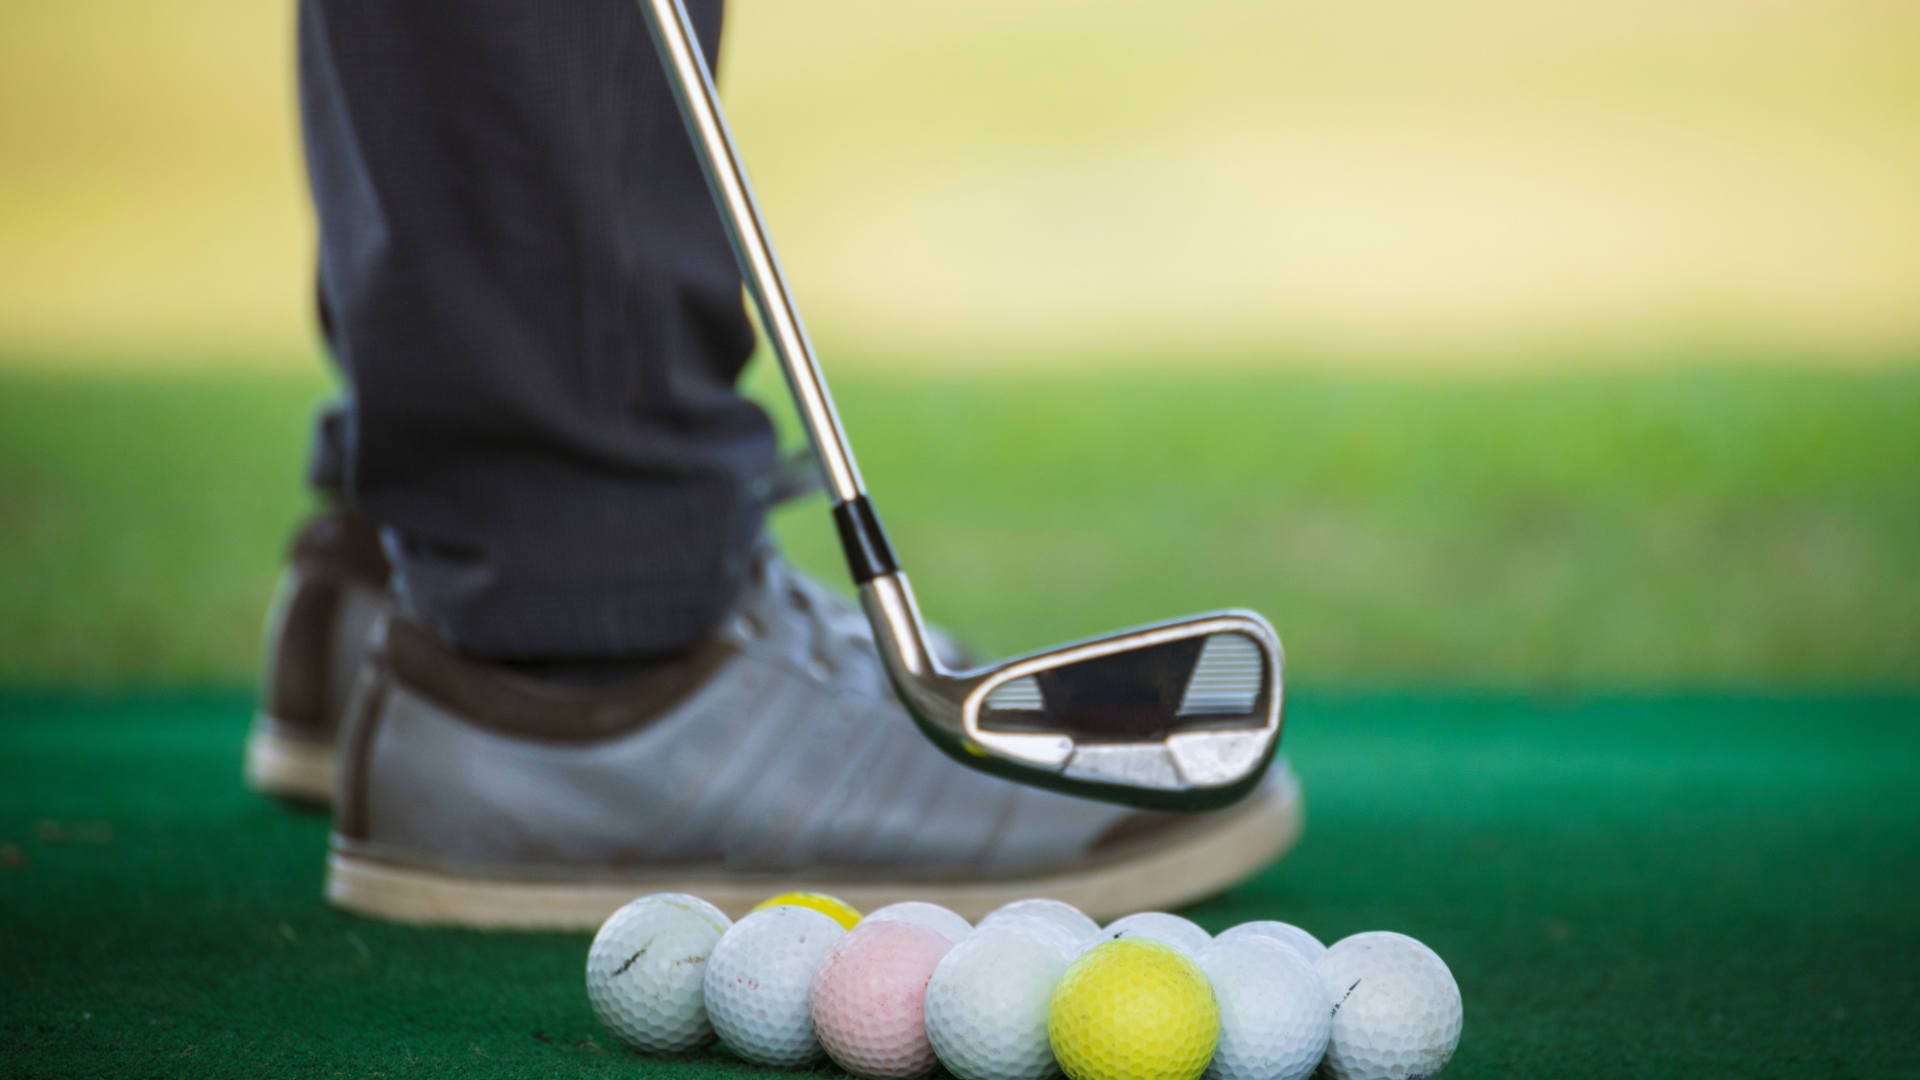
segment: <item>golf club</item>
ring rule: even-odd
[[[726,126],[710,73],[681,0],[639,0],[731,240],[749,291],[779,361],[825,476],[838,533],[883,663],[900,699],[923,733],[956,761],[1021,783],[1143,808],[1193,812],[1230,805],[1251,791],[1265,772],[1279,743],[1283,716],[1282,649],[1272,627],[1251,611],[1225,611],[1146,626],[966,671],[946,671],[931,649],[919,610],[869,499]]]

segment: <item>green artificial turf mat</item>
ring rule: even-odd
[[[1449,962],[1465,994],[1466,1032],[1448,1076],[1814,1077],[1910,1074],[1920,1055],[1920,810],[1911,782],[1920,751],[1920,701],[1911,698],[1721,697],[1556,699],[1324,694],[1295,699],[1285,742],[1305,783],[1310,825],[1299,849],[1251,882],[1188,913],[1213,931],[1255,917],[1293,920],[1328,940],[1366,929],[1396,929],[1427,941]],[[495,934],[399,928],[335,913],[319,900],[326,821],[249,795],[236,779],[249,702],[240,694],[112,696],[0,692],[0,1073],[21,1076],[768,1076],[719,1054],[664,1061],[628,1055],[594,1024],[581,983],[587,936]]]

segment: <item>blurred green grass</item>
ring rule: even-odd
[[[1426,379],[1239,372],[997,375],[891,380],[862,367],[835,382],[843,417],[926,611],[990,654],[1009,652],[1216,606],[1253,606],[1280,628],[1296,683],[1547,688],[1915,686],[1920,671],[1920,373],[1713,368],[1690,372]],[[0,681],[16,684],[247,684],[254,676],[257,635],[287,533],[309,502],[300,485],[307,417],[330,389],[324,378],[212,373],[132,376],[0,369]],[[797,561],[843,584],[823,507],[817,500],[782,511],[775,526]],[[756,394],[778,406],[778,378],[761,364],[750,379]]]
[[[288,530],[310,501],[300,481],[309,413],[328,387],[324,378],[237,374],[184,376],[35,373],[0,372],[0,682],[52,684],[231,684],[252,682],[261,626]]]

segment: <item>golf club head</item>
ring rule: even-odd
[[[1283,709],[1281,648],[1270,626],[1252,612],[1226,612],[1136,629],[966,672],[949,672],[935,658],[909,588],[872,508],[726,126],[704,57],[681,0],[641,0],[643,11],[747,284],[835,501],[834,519],[887,671],[906,709],[929,739],[961,763],[1026,784],[1129,805],[1177,811],[1209,810],[1233,803],[1257,786],[1278,745]]]
[[[1273,629],[1256,613],[1230,610],[1157,624],[1051,649],[962,673],[945,670],[927,644],[924,626],[904,575],[896,572],[862,584],[861,595],[888,673],[903,704],[927,737],[962,764],[1029,785],[1126,805],[1172,811],[1203,811],[1231,805],[1258,785],[1278,746],[1284,715],[1283,652]]]

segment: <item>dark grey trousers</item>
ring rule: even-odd
[[[403,608],[465,650],[505,660],[646,656],[684,646],[718,618],[737,591],[765,513],[763,490],[777,454],[771,423],[733,387],[754,346],[736,265],[634,0],[300,0],[299,79],[308,169],[319,222],[319,286],[324,323],[349,387],[344,412],[319,426],[314,469],[381,523]],[[721,3],[688,3],[711,61],[719,43]]]

